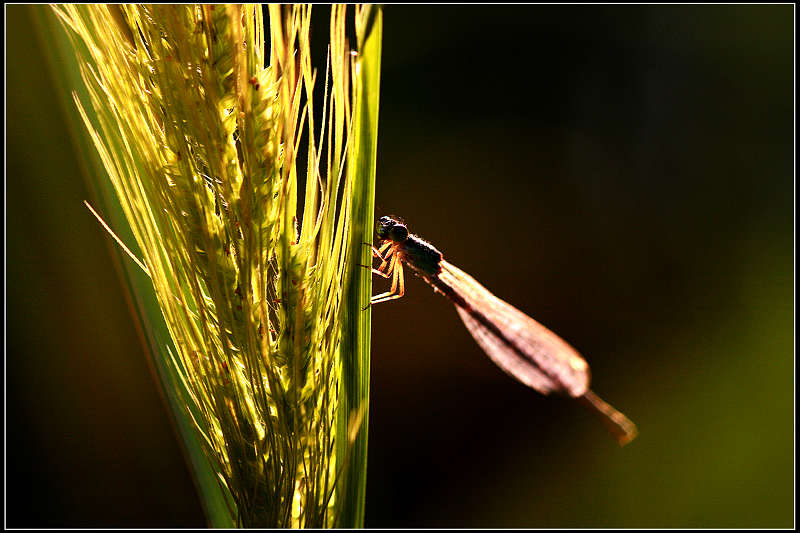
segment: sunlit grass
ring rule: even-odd
[[[328,71],[322,81],[310,64],[310,6],[270,6],[267,35],[260,6],[134,5],[72,5],[54,7],[72,39],[90,102],[75,100],[112,184],[157,297],[173,345],[154,355],[168,396],[182,399],[175,415],[186,418],[200,446],[216,479],[203,492],[211,524],[255,527],[357,527],[363,524],[369,365],[369,270],[357,266],[368,261],[372,222],[380,51],[380,10],[355,7],[358,55],[351,54],[345,31],[345,7],[333,6]],[[317,125],[313,88],[324,81],[323,121]]]

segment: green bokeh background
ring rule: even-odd
[[[448,303],[418,279],[407,279],[407,297],[373,309],[373,355],[366,526],[379,527],[790,527],[794,524],[793,5],[669,6],[388,6],[385,10],[377,204],[379,213],[397,215],[490,289],[559,333],[584,354],[592,367],[595,391],[637,421],[641,436],[620,450],[591,415],[569,400],[541,396],[509,379],[481,353]],[[124,260],[81,202],[93,198],[61,102],[67,88],[52,79],[28,6],[6,6],[6,305],[7,525],[12,527],[61,526],[203,526],[205,522],[192,480],[152,375],[121,278]],[[312,37],[322,48],[326,36],[318,30]]]

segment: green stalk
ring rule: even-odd
[[[131,232],[118,231],[147,275],[130,276],[151,343],[154,366],[192,466],[210,524],[219,527],[324,527],[363,524],[369,366],[369,270],[357,266],[369,260],[369,248],[362,244],[372,233],[380,32],[367,39],[366,23],[378,9],[355,8],[361,56],[353,63],[344,34],[345,7],[332,8],[330,71],[323,124],[314,124],[313,86],[317,80],[310,59],[310,6],[269,7],[269,32],[265,31],[260,8],[251,5],[54,6],[72,42],[87,96],[74,98]],[[307,138],[305,170],[297,166],[303,132]],[[305,178],[305,196],[298,202],[298,179]],[[143,305],[148,299],[159,302],[158,312]],[[265,65],[265,39],[269,39],[269,67]]]
[[[355,107],[352,138],[356,140],[351,147],[351,170],[355,175],[354,203],[349,255],[359,260],[349,262],[354,268],[346,297],[345,329],[342,344],[344,353],[353,356],[344,360],[344,378],[345,402],[357,415],[356,421],[363,419],[363,429],[357,436],[351,449],[340,448],[338,452],[339,462],[346,461],[350,453],[351,468],[346,471],[344,503],[341,512],[340,527],[363,527],[366,486],[368,401],[369,391],[369,347],[371,343],[371,315],[363,309],[371,294],[371,270],[359,267],[354,264],[369,265],[372,261],[371,249],[363,243],[372,243],[374,220],[374,194],[377,152],[377,129],[379,109],[381,46],[382,42],[382,9],[373,5],[362,10],[357,15],[356,26],[359,54],[357,65],[358,76],[355,89]],[[341,410],[339,421],[339,433],[354,423],[353,419],[345,421],[343,414],[348,410]]]

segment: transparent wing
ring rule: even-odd
[[[558,336],[530,317],[495,296],[469,275],[446,261],[441,260],[442,271],[437,280],[445,285],[440,290],[451,291],[456,295],[454,299],[458,313],[468,329],[479,345],[498,366],[514,378],[542,393],[561,392],[574,397],[582,396],[588,389],[590,374],[588,365],[578,352]]]

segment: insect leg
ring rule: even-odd
[[[383,260],[384,259],[379,249],[374,246],[370,245],[371,247],[373,257],[377,257]],[[369,243],[364,243],[367,244]]]
[[[370,265],[359,265],[365,268],[370,268],[374,274],[376,274],[388,279],[390,274],[392,273],[392,263],[389,261],[395,250],[390,249],[388,254],[384,257],[381,253],[393,243],[389,242],[382,246],[380,250],[371,245],[372,255],[381,259],[382,261],[381,265],[376,269]],[[389,268],[384,274],[383,269],[389,265]],[[364,244],[370,244],[365,242]]]
[[[388,278],[391,273],[394,264],[394,260],[390,261],[390,258],[392,258],[395,250],[394,248],[388,250],[389,251],[385,257],[379,255],[383,261],[377,270],[373,269],[373,272],[383,276],[383,277]],[[387,267],[387,263],[389,267],[385,274],[382,271]]]
[[[371,300],[370,304],[375,304],[399,298],[404,295],[404,280],[403,267],[396,254],[392,259],[394,270],[393,282],[390,291],[374,296]]]
[[[365,268],[370,268],[373,274],[375,274],[383,277],[388,279],[390,277],[391,271],[390,269],[389,272],[385,273],[384,272],[369,265],[360,265],[362,264],[358,265]]]
[[[376,274],[388,279],[389,278],[392,271],[390,265],[390,268],[385,274],[382,270],[378,269],[372,268],[372,273]]]
[[[395,293],[397,285],[397,277],[398,275],[396,266],[399,262],[398,258],[395,254],[391,259],[388,270],[385,274],[379,270],[376,272],[384,277],[388,278],[390,273],[393,273],[392,280],[392,284],[390,290],[375,296],[371,299],[381,298]]]
[[[385,243],[384,243],[378,251],[380,255],[381,254],[383,253],[393,244],[391,243],[393,242],[389,241]]]

